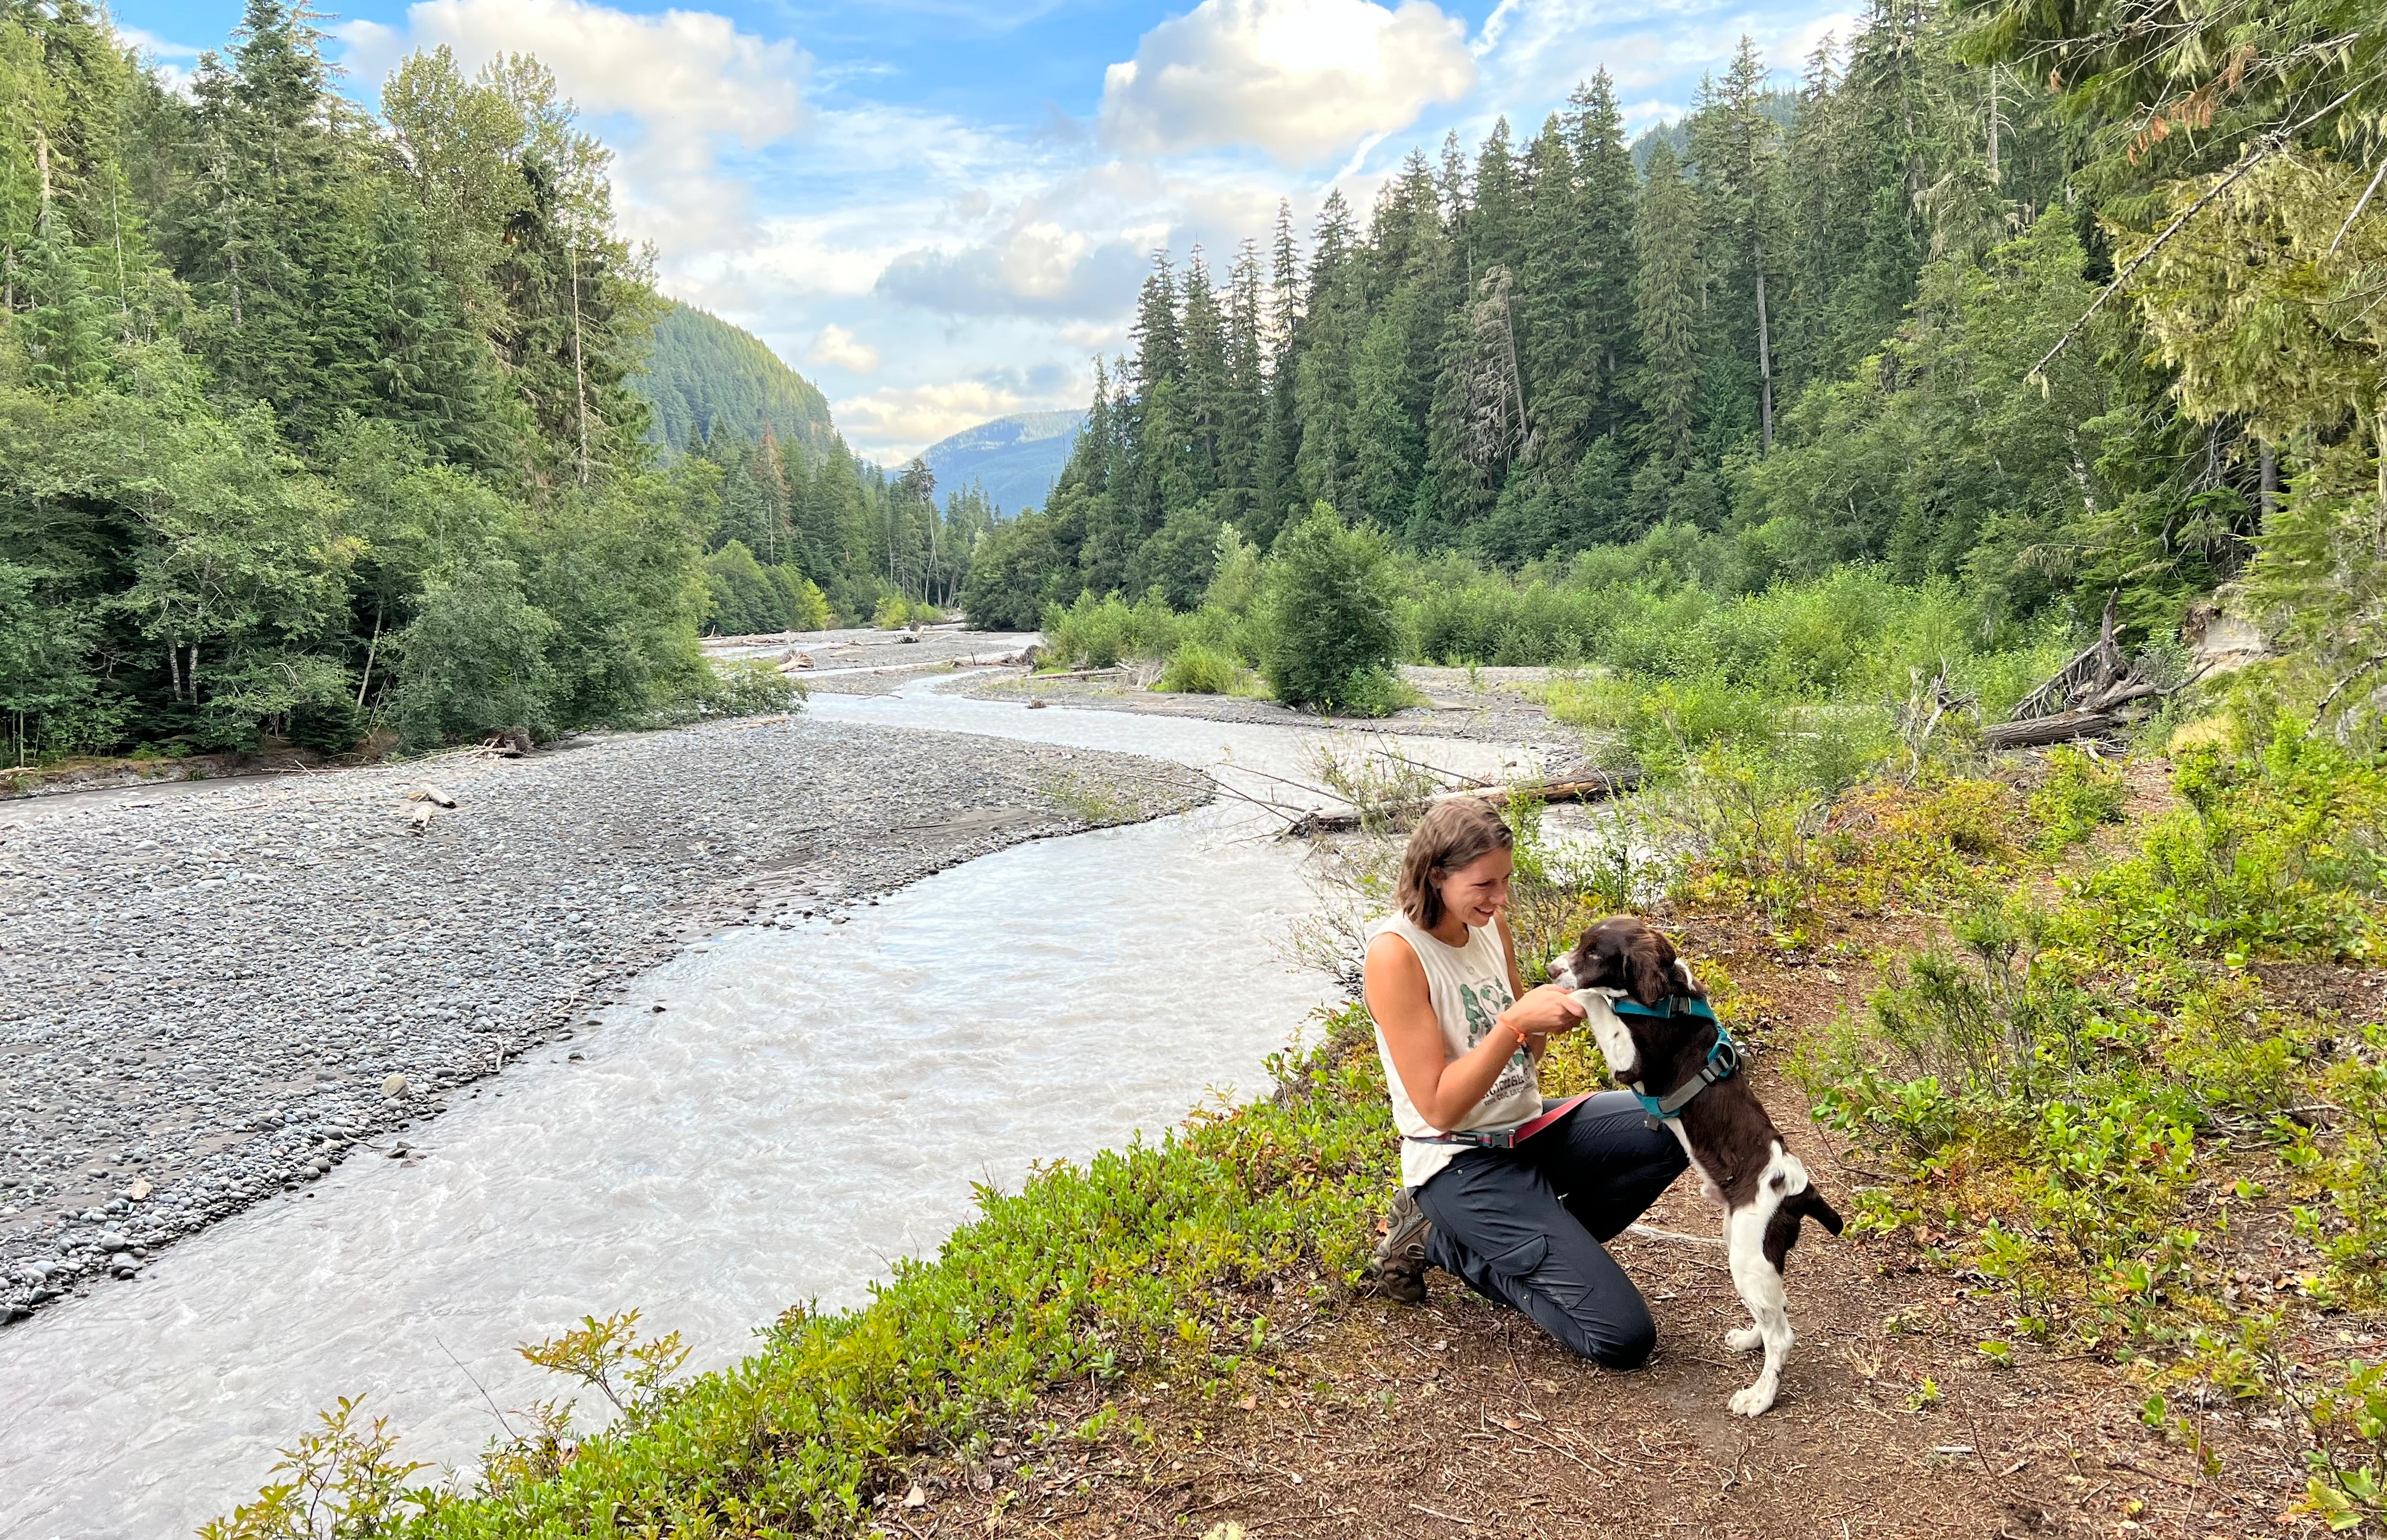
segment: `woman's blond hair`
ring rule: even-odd
[[[1420,928],[1431,930],[1443,919],[1446,908],[1435,879],[1460,869],[1493,852],[1512,850],[1513,835],[1497,812],[1478,797],[1461,796],[1440,801],[1428,811],[1414,829],[1404,855],[1396,890],[1396,902],[1403,914]]]

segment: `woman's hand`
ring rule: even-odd
[[[1545,1037],[1560,1034],[1581,1026],[1586,1016],[1584,1008],[1572,998],[1570,992],[1547,983],[1526,991],[1500,1014],[1501,1024],[1529,1036]]]

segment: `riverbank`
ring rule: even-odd
[[[0,810],[0,1320],[139,1269],[164,1246],[366,1153],[403,1156],[405,1134],[525,1053],[587,1041],[638,973],[720,925],[838,915],[917,877],[1010,844],[1184,809],[1209,791],[1194,774],[1149,759],[956,734],[826,723],[795,715],[580,739],[516,761],[467,753],[366,770],[33,799]],[[428,783],[455,801],[417,834],[407,792]]]

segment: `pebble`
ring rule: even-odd
[[[1099,773],[1106,789],[1150,814],[1191,806],[1207,793],[1193,774],[1156,761],[931,731],[796,718],[590,738],[522,760],[450,760],[439,781],[459,805],[417,838],[404,832],[404,792],[421,785],[420,764],[227,781],[134,803],[81,795],[0,802],[0,1308],[1,1321],[69,1294],[107,1269],[47,1267],[71,1251],[93,1255],[103,1229],[151,1251],[330,1171],[346,1142],[447,1108],[448,1098],[569,1028],[601,1028],[606,1006],[633,998],[637,976],[697,936],[866,899],[990,851],[1082,826],[1045,792],[1058,774]],[[1017,811],[994,827],[950,827],[958,811]]]

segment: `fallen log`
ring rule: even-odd
[[[1410,820],[1438,802],[1459,797],[1474,797],[1496,808],[1507,805],[1512,797],[1522,797],[1547,804],[1591,802],[1637,790],[1643,779],[1639,770],[1582,772],[1568,779],[1524,783],[1512,788],[1470,789],[1398,805],[1385,811],[1383,816],[1396,823]],[[1358,810],[1310,810],[1295,818],[1284,832],[1290,837],[1311,838],[1324,834],[1356,831],[1362,826],[1362,815]]]
[[[2128,720],[2116,711],[2083,710],[1995,725],[1982,729],[1981,745],[1986,750],[2000,751],[2052,745],[2084,738],[2115,735],[2127,729]]]
[[[2016,706],[2008,722],[1984,727],[1980,739],[1983,749],[1996,751],[2043,746],[2115,734],[2126,728],[2133,714],[2123,710],[2141,701],[2167,696],[2172,689],[2144,678],[2123,654],[2116,638],[2117,616],[2116,596],[2108,594],[2098,638]]]

